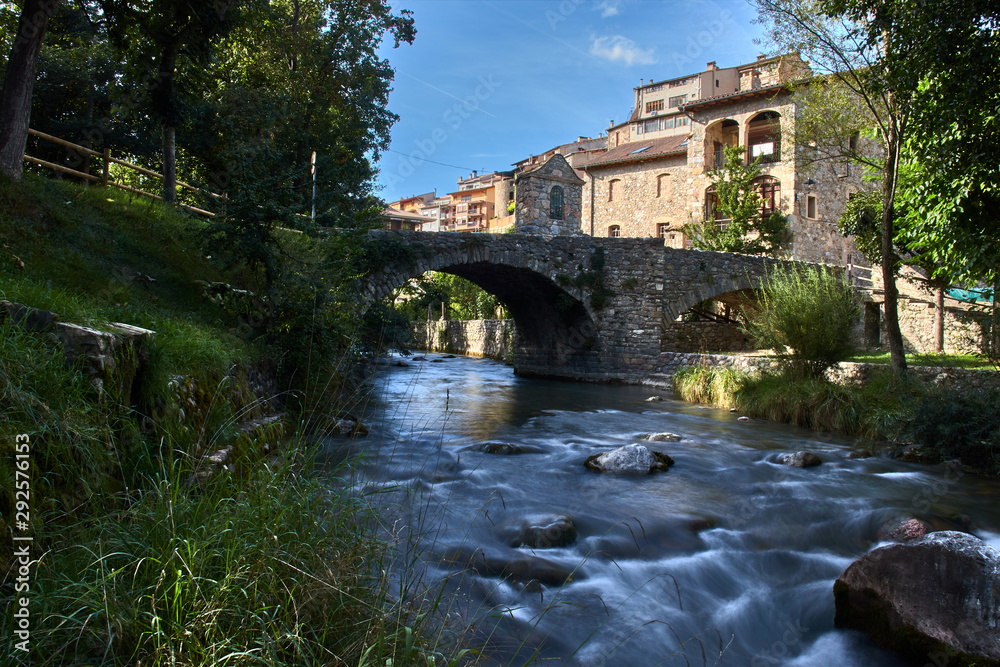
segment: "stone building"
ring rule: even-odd
[[[846,165],[808,165],[790,142],[798,102],[786,84],[809,79],[809,67],[794,54],[771,58],[759,57],[754,63],[721,69],[711,61],[704,72],[639,86],[634,91],[635,106],[628,122],[609,128],[607,151],[593,154],[580,167],[584,178],[582,210],[583,232],[597,236],[660,237],[671,247],[690,246],[681,229],[688,223],[718,218],[709,172],[722,164],[725,145],[744,146],[747,161],[760,157],[761,173],[756,184],[764,202],[763,211],[778,210],[788,217],[789,236],[784,245],[787,257],[847,266],[862,263],[851,242],[840,234],[836,223],[850,194],[862,187],[860,170]]]
[[[515,208],[515,231],[521,233],[558,235],[581,234],[581,188],[584,182],[563,155],[556,153],[544,163],[519,172],[515,178],[516,201]]]

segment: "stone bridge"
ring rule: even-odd
[[[765,270],[782,262],[762,257],[666,248],[661,239],[601,238],[582,235],[546,236],[527,234],[478,234],[379,230],[371,233],[384,264],[367,276],[361,290],[368,304],[386,297],[408,280],[429,270],[462,276],[495,296],[505,305],[517,325],[514,365],[517,374],[599,381],[630,381],[651,371],[661,350],[661,339],[665,326],[700,302],[714,298],[738,297],[740,292],[757,289]]]

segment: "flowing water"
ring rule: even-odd
[[[519,378],[499,362],[459,357],[433,363],[441,355],[428,355],[428,360],[379,370],[368,417],[371,435],[357,442],[370,457],[363,484],[404,500],[396,524],[420,529],[419,556],[431,580],[448,581],[466,597],[466,610],[495,619],[490,642],[496,664],[522,664],[533,655],[559,665],[758,665],[862,667],[899,665],[895,658],[871,645],[861,633],[834,629],[833,581],[855,559],[877,545],[879,528],[897,518],[919,517],[938,529],[966,528],[1000,547],[1000,483],[931,467],[878,458],[847,458],[854,448],[852,440],[761,421],[741,422],[727,411],[674,401],[646,402],[658,391],[642,387],[597,385]],[[682,441],[645,443],[677,461],[668,472],[642,477],[600,475],[582,466],[587,456],[641,440],[642,433],[680,434]],[[514,547],[522,520],[533,515],[569,515],[579,534],[571,544],[549,548]],[[825,461],[818,467],[795,470],[776,461],[782,453],[811,450]],[[511,443],[527,450],[514,456],[478,452],[485,442]]]

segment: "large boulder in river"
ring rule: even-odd
[[[953,667],[1000,667],[1000,553],[973,535],[952,531],[933,532],[914,541],[875,549],[850,565],[834,584],[835,626],[863,630],[878,644],[901,653],[920,664],[932,662]]]
[[[513,526],[517,533],[511,531],[510,545],[515,548],[522,546],[537,549],[562,547],[573,543],[577,537],[577,530],[571,517],[564,515],[540,514],[532,514],[522,518],[519,525]]]
[[[605,453],[591,456],[585,460],[584,465],[594,471],[604,473],[643,475],[658,471],[665,471],[674,463],[673,459],[666,455],[659,452],[653,452],[643,445],[639,444],[630,444]]]

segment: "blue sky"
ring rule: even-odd
[[[389,106],[400,118],[392,130],[392,145],[380,160],[379,195],[388,201],[435,190],[441,195],[455,190],[458,177],[467,177],[472,170],[483,172],[510,169],[512,163],[577,138],[606,132],[611,120],[622,123],[631,111],[634,87],[642,80],[661,80],[704,70],[709,60],[724,68],[752,61],[763,48],[753,42],[761,34],[752,6],[740,0],[392,0],[394,10],[411,9],[417,32],[414,44],[392,49],[390,43],[380,51],[397,71]]]

